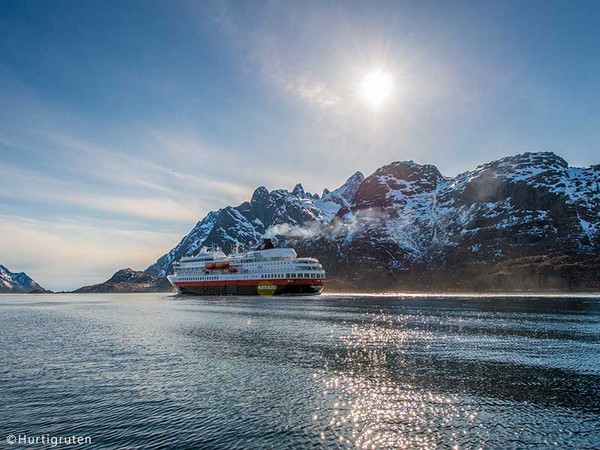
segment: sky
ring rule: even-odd
[[[103,281],[123,266],[142,270],[174,246],[209,211],[248,200],[256,186],[291,189],[299,181],[311,193],[338,187],[358,169],[366,175],[391,161],[406,160],[436,165],[448,177],[497,158],[526,151],[554,151],[575,167],[600,163],[600,133],[600,1],[371,1],[165,1],[135,0],[43,1],[5,0],[0,3],[0,263],[15,272],[25,271],[47,289],[62,290]],[[386,103],[374,109],[361,92],[362,80],[376,69],[388,75],[393,85]]]

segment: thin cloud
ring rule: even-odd
[[[335,106],[340,102],[341,98],[332,90],[328,88],[326,84],[318,81],[311,80],[301,77],[300,78],[288,80],[285,84],[285,89],[297,95],[308,102],[323,106]]]
[[[341,97],[324,81],[313,75],[309,76],[295,65],[289,61],[289,48],[277,36],[267,29],[251,29],[235,20],[226,2],[219,2],[214,5],[212,21],[222,35],[227,38],[240,57],[254,65],[263,76],[268,80],[274,81],[275,85],[285,92],[316,106],[331,107],[340,103]],[[269,8],[269,15],[277,18],[277,22],[287,20],[276,7]]]
[[[62,180],[36,172],[9,165],[3,165],[0,170],[2,192],[0,197],[11,200],[25,201],[52,202],[64,209],[75,206],[86,209],[132,216],[143,219],[163,220],[169,222],[180,222],[191,223],[198,218],[200,208],[168,198],[162,198],[154,196],[130,196],[126,194],[104,194],[80,183],[67,180]]]
[[[114,224],[104,223],[97,227],[90,223],[72,221],[56,221],[50,222],[12,215],[0,215],[0,235],[11,237],[0,242],[1,262],[13,271],[24,271],[45,287],[53,290],[66,289],[74,289],[84,284],[95,283],[109,277],[117,270],[125,267],[142,268],[180,238],[177,233],[134,229],[124,229]]]

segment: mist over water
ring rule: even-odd
[[[0,329],[0,443],[10,434],[91,436],[94,448],[430,448],[600,448],[600,298],[592,296],[568,297],[472,297],[323,295],[318,297],[218,297],[212,298],[167,296],[163,294],[0,295],[2,322]]]

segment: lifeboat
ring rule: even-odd
[[[229,267],[229,263],[217,263],[216,265],[215,263],[215,268],[218,269],[227,269]]]
[[[217,266],[213,263],[207,263],[209,264],[205,264],[207,265],[205,266],[207,270],[214,270],[216,267]]]
[[[238,271],[238,269],[234,267],[231,267],[227,270],[231,273],[237,273]]]

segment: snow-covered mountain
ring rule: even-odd
[[[599,261],[600,237],[600,165],[583,168],[569,167],[566,161],[552,152],[518,154],[488,163],[452,178],[444,177],[435,166],[417,164],[411,161],[394,162],[378,169],[366,178],[358,171],[341,187],[333,191],[325,190],[322,196],[305,193],[300,184],[291,191],[257,188],[250,202],[211,212],[172,250],[147,269],[148,274],[163,276],[170,272],[172,262],[187,254],[192,254],[204,245],[221,245],[227,252],[232,245],[258,241],[265,234],[277,237],[282,245],[293,245],[301,254],[319,257],[331,277],[365,288],[529,288],[600,287]]]
[[[460,287],[484,288],[539,287],[563,287],[570,284],[563,272],[575,268],[566,265],[597,256],[600,245],[600,165],[582,169],[569,167],[566,161],[552,153],[527,153],[494,161],[452,178],[443,177],[434,166],[416,164],[412,162],[395,162],[379,169],[361,184],[348,209],[339,211],[336,217],[314,240],[291,243],[304,253],[314,254],[322,259],[331,275],[361,281],[366,279],[371,286]],[[560,257],[560,267],[545,260],[532,266],[529,257]],[[513,261],[513,267],[501,266],[497,264]],[[600,286],[598,273],[589,272]]]
[[[46,291],[42,287],[26,274],[24,272],[14,273],[9,270],[4,266],[0,264],[0,293],[25,293],[35,291]]]
[[[353,197],[364,176],[358,171],[340,187],[332,192],[326,190],[322,199],[319,195],[305,192],[301,184],[297,184],[291,192],[284,189],[269,191],[263,186],[256,188],[250,201],[235,207],[230,206],[211,212],[195,226],[189,234],[185,236],[177,246],[146,269],[146,273],[156,276],[164,276],[170,273],[172,263],[183,256],[195,253],[203,246],[219,245],[228,253],[234,245],[245,246],[252,242],[257,244],[264,235],[282,236],[304,236],[319,232],[321,227],[331,222],[341,207]]]

